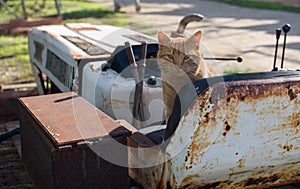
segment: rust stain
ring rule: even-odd
[[[221,134],[225,137],[226,136],[229,131],[230,131],[232,127],[228,124],[228,121],[225,121],[224,124],[224,132]]]
[[[231,177],[236,175],[240,175],[251,172],[253,171],[251,170],[244,171],[236,172],[232,169],[231,171],[233,172],[228,175]]]
[[[295,163],[291,163],[284,165],[286,166],[282,169],[281,167],[271,165],[267,167],[270,169],[266,170],[263,166],[254,168],[257,169],[263,169],[259,171],[255,171],[251,170],[249,171],[254,173],[246,179],[239,182],[234,183],[231,187],[238,188],[265,188],[273,186],[291,183],[296,182],[298,182],[300,178],[300,171],[294,166],[297,166],[299,162],[293,162]]]
[[[179,140],[180,144],[184,143],[183,142],[183,140],[181,136]]]
[[[294,82],[270,80],[266,79],[264,84],[256,85],[252,84],[256,81],[247,81],[233,82],[229,82],[226,84],[227,94],[228,94],[226,98],[228,103],[229,102],[234,98],[243,101],[247,99],[248,101],[259,98],[264,97],[269,95],[274,96],[282,96],[282,93],[284,89],[285,91],[284,87],[289,89],[290,93],[293,100],[294,99],[298,96],[294,93],[299,93],[299,89],[297,89],[300,85]],[[275,83],[279,87],[275,87],[279,90],[274,90],[274,88]],[[247,86],[246,88],[243,86]]]
[[[292,143],[291,145],[285,145],[284,144],[283,149],[287,151],[291,151],[293,147]]]
[[[75,26],[65,25],[72,30],[77,31],[75,32],[88,31],[102,31],[98,29],[91,25],[89,26],[85,25],[87,26],[80,26],[82,25]]]
[[[107,97],[105,96],[103,95],[105,94],[101,94],[101,97],[103,105],[103,109],[105,109],[105,110],[109,108],[111,106],[110,102],[109,102]]]
[[[220,188],[219,185],[223,182],[219,181],[218,182],[210,183],[207,184],[207,183],[203,185],[202,185],[198,188],[202,188],[204,189],[208,188],[206,189],[215,188]]]
[[[285,151],[290,152],[293,148],[294,147],[293,144],[288,145],[290,144],[286,144],[284,145],[278,145],[279,147]]]
[[[162,175],[164,175],[161,179],[160,180],[158,184],[159,187],[156,188],[172,189],[175,188],[179,188],[177,182],[176,178],[172,169],[172,160],[170,160],[165,162],[164,161],[163,172],[162,170]],[[169,174],[167,175],[164,174]]]
[[[188,150],[185,157],[185,162],[187,162],[190,156],[190,150]]]
[[[291,102],[293,100],[298,96],[292,91],[294,90],[290,89],[288,91],[288,95],[289,95]]]
[[[57,35],[51,32],[48,32],[43,30],[42,32],[49,35],[51,38],[56,39],[61,35]]]
[[[209,142],[203,142],[207,140],[203,139],[202,143],[201,141],[193,140],[192,144],[191,145],[191,153],[192,153],[190,157],[190,165],[193,165],[194,163],[194,159],[198,160],[200,155],[201,157],[203,154],[203,150],[210,146],[212,144]]]
[[[257,187],[258,185],[262,185],[268,183],[273,183],[280,179],[280,176],[278,174],[274,174],[276,175],[273,175],[269,177],[262,177],[254,178],[250,178],[247,180],[246,181],[244,185],[245,187],[249,186],[253,185],[251,186],[255,186]]]
[[[225,129],[227,132],[229,131],[231,127],[226,120],[225,125],[226,126]]]
[[[193,179],[198,178],[201,176],[198,174],[192,174],[187,176],[183,179],[183,180],[181,184],[182,187],[180,188],[193,188],[191,187]]]
[[[92,71],[93,72],[99,73],[101,70],[99,67],[95,69],[94,67],[95,66],[91,64],[90,67],[90,68]]]
[[[295,128],[299,127],[300,123],[300,110],[298,110],[298,113],[296,109],[293,113],[288,119],[292,121],[291,127],[292,126],[296,127]],[[300,107],[295,107],[298,108]],[[298,129],[297,131],[299,131]]]
[[[215,125],[216,120],[214,116],[214,112],[215,110],[220,108],[215,104],[211,104],[211,101],[218,101],[220,97],[216,96],[212,100],[210,96],[209,98],[209,94],[205,94],[204,96],[199,96],[197,102],[197,108],[201,113],[201,115],[196,115],[194,116],[199,117],[199,121],[198,126],[195,131],[192,138],[192,142],[188,148],[185,158],[186,162],[187,162],[189,158],[189,165],[194,165],[194,160],[199,160],[200,158],[203,154],[205,149],[212,145],[212,141],[209,140],[212,130],[214,130],[213,127],[216,127],[216,123]],[[186,169],[190,169],[192,167],[187,165]],[[188,112],[191,113],[192,109],[189,109]],[[184,120],[187,118],[185,117],[182,119]],[[210,123],[212,124],[207,124]]]
[[[256,151],[254,146],[250,146],[250,148],[252,151],[252,158],[255,158],[256,154]]]
[[[242,158],[238,160],[237,168],[238,167],[239,168],[243,168],[245,165],[245,160],[246,162],[244,155]]]
[[[84,58],[85,56],[79,53],[75,52],[71,52],[72,55],[75,60],[80,60]]]

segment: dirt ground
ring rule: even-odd
[[[184,34],[188,36],[197,30],[202,30],[203,34],[201,50],[206,57],[229,57],[242,56],[244,60],[242,64],[234,62],[212,62],[220,72],[229,71],[238,71],[242,72],[255,71],[268,71],[272,69],[275,49],[275,29],[280,28],[286,23],[291,24],[292,28],[287,35],[287,47],[285,53],[284,68],[291,69],[300,69],[300,14],[260,9],[240,7],[212,1],[196,0],[183,1],[177,0],[169,0],[160,2],[152,0],[141,0],[141,11],[137,14],[133,5],[121,6],[121,12],[125,12],[132,20],[135,24],[128,26],[143,32],[149,32],[150,29],[154,36],[157,30],[162,30],[168,33],[172,31],[176,31],[178,23],[183,16],[192,13],[199,13],[205,16],[204,21],[189,24]],[[283,32],[279,40],[279,45],[277,61],[277,67],[281,63],[283,36]],[[109,7],[113,9],[114,5],[112,0],[93,0]],[[286,5],[292,3],[297,7],[300,3],[298,0],[280,1]],[[271,0],[276,2],[279,0]]]

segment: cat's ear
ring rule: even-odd
[[[171,38],[165,33],[161,31],[158,31],[157,36],[159,44],[159,45],[163,45],[168,43],[169,41],[170,43]]]
[[[197,48],[199,48],[200,42],[202,36],[202,32],[200,31],[195,32],[190,38],[190,41],[195,44]]]

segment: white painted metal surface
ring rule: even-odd
[[[145,187],[150,183],[155,188],[196,188],[200,187],[209,188],[262,188],[300,181],[300,129],[300,76],[293,78],[277,78],[262,80],[255,80],[221,83],[211,87],[197,99],[181,119],[179,125],[166,148],[165,155],[165,160],[163,164],[142,170],[132,169],[131,176]],[[150,180],[153,171],[161,176]],[[156,160],[144,158],[141,162],[150,162]],[[158,172],[156,167],[160,167]]]
[[[113,49],[107,45],[98,46],[108,52],[102,55],[91,55],[86,52],[75,44],[71,42],[68,38],[78,39],[82,40],[86,43],[96,45],[96,42],[90,39],[80,35],[79,33],[68,28],[62,25],[51,25],[49,26],[42,26],[32,29],[29,34],[29,38],[28,42],[30,59],[32,65],[36,66],[39,70],[47,75],[55,84],[60,90],[64,92],[69,91],[74,87],[74,91],[78,92],[78,87],[75,82],[78,76],[78,65],[82,60],[89,59],[107,59],[112,51]],[[65,73],[66,75],[64,79],[59,79],[47,65],[47,61],[55,62],[53,66],[57,68],[57,70],[62,69],[59,67],[65,66],[69,67],[69,71]]]
[[[112,117],[116,119],[124,119],[131,124],[133,119],[132,114],[132,110],[134,95],[135,86],[135,82],[133,78],[125,78],[121,76],[121,75],[110,69],[103,71],[101,69],[102,66],[107,63],[106,61],[98,62],[93,62],[86,64],[83,70],[82,89],[82,96],[93,104],[100,109]],[[162,99],[162,92],[161,83],[158,79],[156,85],[147,85],[147,78],[145,78],[143,88],[143,107],[145,114],[146,120],[142,123],[140,128],[153,124],[161,123],[164,119],[164,107]]]
[[[132,114],[133,95],[135,84],[134,80],[129,78],[125,79],[113,70],[109,69],[105,72],[101,71],[101,67],[108,60],[115,49],[119,46],[123,46],[126,41],[133,45],[139,45],[142,41],[155,42],[156,38],[143,34],[128,29],[105,25],[93,25],[85,23],[70,23],[65,25],[42,26],[32,29],[29,34],[29,49],[30,59],[35,77],[39,87],[40,95],[43,91],[38,77],[39,72],[43,73],[63,92],[74,91],[81,95],[102,110],[111,116],[118,119],[124,119],[131,123],[133,119]],[[147,77],[145,79],[143,98],[143,105],[146,119],[143,123],[144,126],[160,122],[164,119],[161,84],[159,81],[156,86],[151,86],[146,84]]]

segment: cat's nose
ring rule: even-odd
[[[182,69],[183,68],[179,66],[175,66],[175,70],[177,71],[181,71]]]

